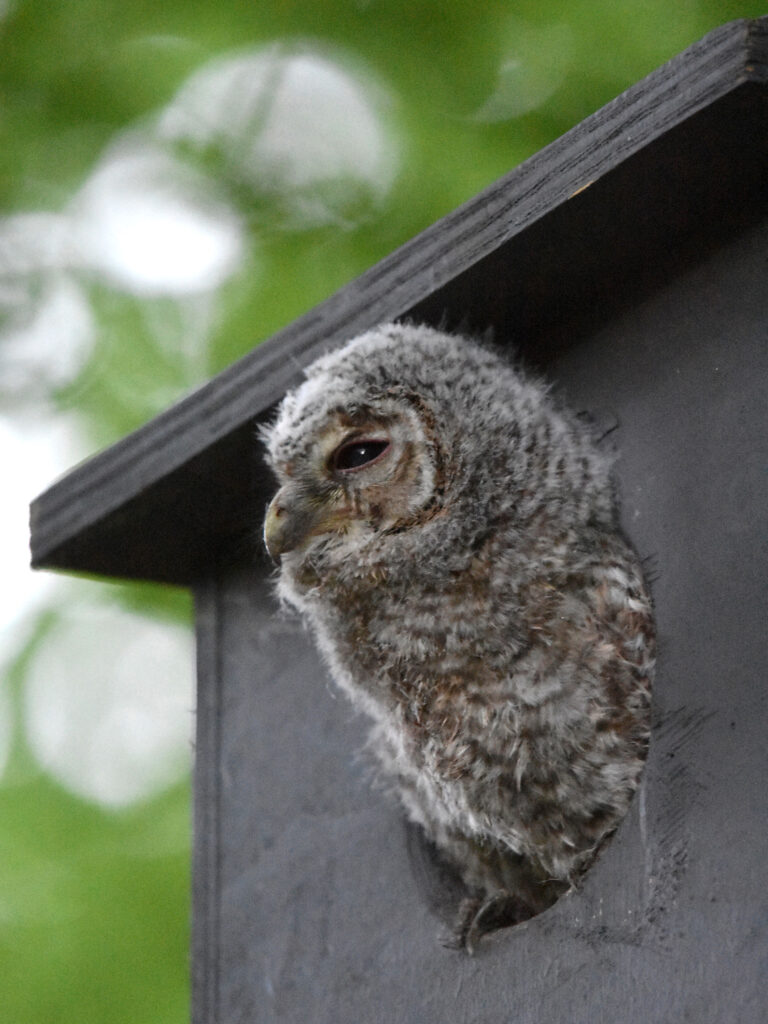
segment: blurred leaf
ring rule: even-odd
[[[152,1024],[189,1019],[189,982],[187,969],[189,868],[188,830],[189,798],[187,786],[173,789],[157,800],[134,811],[111,817],[70,797],[40,775],[20,785],[0,788],[0,894],[0,962],[3,1019],[20,1024],[36,1021],[87,1024]]]

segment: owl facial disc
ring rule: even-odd
[[[264,541],[270,556],[276,560],[293,551],[298,557],[318,540],[326,547],[358,545],[380,532],[394,528],[417,512],[432,491],[434,471],[422,424],[406,401],[390,397],[378,403],[375,412],[370,407],[370,396],[361,391],[327,410],[305,435],[309,441],[289,456],[274,461],[282,485],[267,509],[264,525]],[[303,415],[307,407],[297,404],[296,408]]]

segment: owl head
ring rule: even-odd
[[[516,370],[492,350],[461,336],[450,335],[422,325],[386,323],[311,364],[304,383],[282,400],[275,422],[263,431],[269,461],[281,486],[267,509],[264,533],[267,548],[295,584],[315,588],[329,572],[361,578],[385,565],[389,574],[412,571],[415,559],[435,573],[459,571],[485,537],[503,521],[506,531],[523,533],[543,507],[551,517],[612,519],[607,459],[596,452],[583,424],[554,406],[544,386]]]

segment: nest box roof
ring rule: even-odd
[[[32,565],[188,585],[212,572],[214,566],[252,551],[270,481],[261,479],[253,429],[316,356],[382,320],[410,317],[446,327],[480,332],[493,327],[497,340],[509,339],[529,362],[544,366],[552,353],[584,336],[768,212],[768,18],[733,22],[714,31],[531,158],[140,429],[72,471],[31,504]]]

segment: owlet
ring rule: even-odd
[[[454,942],[471,951],[483,932],[527,919],[550,905],[578,880],[627,810],[644,761],[649,733],[649,699],[654,661],[654,628],[651,603],[637,557],[617,527],[609,459],[596,445],[588,425],[555,402],[542,384],[514,368],[484,345],[418,325],[388,322],[310,365],[303,384],[283,399],[275,422],[263,434],[280,487],[265,515],[265,545],[279,564],[278,593],[307,619],[338,686],[372,719],[371,746],[408,814],[462,879],[465,893],[455,917]]]

